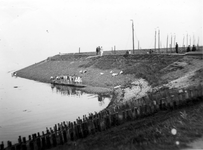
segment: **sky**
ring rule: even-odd
[[[0,60],[6,60],[11,59],[16,63],[22,63],[26,62],[31,64],[47,58],[47,57],[55,55],[59,53],[67,53],[78,52],[80,46],[81,52],[90,51],[95,51],[97,46],[102,46],[104,50],[111,50],[115,45],[117,50],[132,49],[132,19],[134,24],[135,48],[138,48],[138,40],[142,49],[154,47],[155,30],[160,30],[160,35],[161,47],[166,47],[166,42],[167,36],[175,38],[179,45],[181,46],[186,43],[186,37],[188,34],[188,45],[191,38],[191,44],[199,42],[199,46],[203,44],[202,35],[203,37],[203,14],[202,10],[203,2],[202,0],[0,0]]]

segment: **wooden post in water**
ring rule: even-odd
[[[0,150],[3,150],[4,148],[4,143],[3,140],[0,146]]]
[[[30,150],[34,150],[34,144],[33,139],[32,141],[31,136],[29,136],[29,140],[30,138],[31,140],[29,142],[29,148]]]
[[[46,147],[46,141],[44,131],[42,131],[42,149],[45,149]]]
[[[22,150],[27,150],[26,141],[26,137],[23,137],[23,139]]]
[[[21,136],[19,136],[18,141],[19,145],[20,144],[22,143]]]
[[[51,144],[49,135],[46,135],[46,146],[47,148],[51,148]]]
[[[53,146],[54,147],[56,147],[57,146],[56,133],[54,133],[51,135]]]
[[[12,142],[11,141],[7,141],[8,148],[11,148],[12,146]]]

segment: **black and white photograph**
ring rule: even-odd
[[[203,0],[198,0],[0,0],[0,150],[128,150],[203,150],[203,8]]]

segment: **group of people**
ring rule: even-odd
[[[186,50],[188,52],[192,51],[196,51],[196,47],[197,46],[193,45],[191,50],[190,46],[189,44]],[[175,47],[176,53],[178,53],[178,46],[177,42]]]
[[[130,55],[131,53],[130,49],[129,51],[128,49],[124,55],[124,57],[126,57]]]
[[[74,76],[68,75],[60,75],[62,76],[58,76],[52,77],[51,75],[50,79],[51,81],[56,82],[61,81],[62,82],[78,84],[79,82],[79,84],[82,83],[82,78],[80,76],[72,75]]]
[[[96,46],[96,55],[104,56],[103,55],[103,50],[102,46],[98,46],[97,48]]]
[[[187,48],[187,52],[194,51],[196,51],[196,47],[197,46],[193,45],[191,50],[190,46],[190,44]]]

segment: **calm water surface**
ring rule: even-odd
[[[39,132],[45,131],[46,127],[53,127],[57,123],[64,121],[73,121],[79,116],[81,117],[85,114],[92,112],[97,111],[97,112],[103,109],[109,104],[110,100],[109,98],[103,98],[101,102],[97,100],[101,100],[101,97],[97,95],[83,93],[76,89],[72,89],[67,87],[62,86],[53,87],[49,84],[42,83],[30,80],[19,78],[11,77],[11,73],[15,70],[0,70],[0,134],[0,141],[7,142],[9,139],[12,143],[16,143],[19,135],[27,137],[31,134]]]

